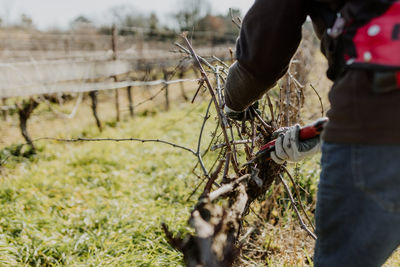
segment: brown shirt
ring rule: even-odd
[[[237,62],[230,69],[226,85],[226,103],[229,108],[238,111],[243,110],[257,100],[281,78],[287,70],[289,63],[301,41],[301,28],[306,19],[307,15],[311,16],[318,36],[320,37],[327,27],[314,10],[316,6],[322,3],[329,4],[331,8],[340,7],[343,3],[356,6],[366,0],[343,1],[339,0],[321,0],[317,1],[305,0],[257,0],[244,18],[241,32],[237,44]],[[372,92],[372,72],[364,70],[348,70],[344,76],[336,80],[329,94],[331,108],[327,114],[330,120],[324,132],[323,139],[328,142],[337,143],[372,144],[400,144],[400,91],[379,94]]]

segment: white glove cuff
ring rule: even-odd
[[[237,111],[230,108],[226,105],[224,107],[224,112],[227,113],[239,113],[243,111]]]
[[[276,163],[280,165],[281,165],[286,162],[284,161],[286,160],[279,159],[276,155],[275,151],[272,151],[270,155],[272,160]]]

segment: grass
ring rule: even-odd
[[[185,233],[192,230],[187,227],[187,220],[197,197],[186,200],[199,181],[191,172],[196,160],[190,153],[162,144],[130,142],[119,143],[111,142],[89,143],[59,143],[43,141],[38,143],[39,156],[17,157],[20,153],[18,145],[8,145],[0,155],[1,160],[9,158],[0,170],[0,266],[183,266],[183,256],[168,245],[160,226],[162,222],[167,223],[174,232]],[[45,136],[70,137],[74,136],[126,138],[160,138],[192,148],[196,147],[201,122],[207,103],[174,105],[170,112],[153,109],[141,113],[134,119],[125,119],[119,124],[111,119],[113,102],[101,104],[101,112],[106,126],[104,132],[100,134],[93,124],[88,107],[75,119],[67,123],[43,120],[50,118],[49,110],[42,108],[34,119],[31,130],[35,138]],[[245,227],[257,226],[257,230],[249,238],[238,263],[242,266],[302,266],[311,264],[314,242],[302,231],[290,205],[287,196],[281,187],[273,187],[264,198],[255,203],[253,210],[266,218],[261,224],[254,212],[248,215],[244,223]],[[312,218],[319,171],[319,155],[312,159],[291,167],[291,171],[305,191],[301,190],[301,198],[307,205],[307,211]],[[384,266],[399,266],[400,250]],[[14,131],[6,129],[8,133],[6,140],[19,140]],[[211,138],[209,133],[215,128],[211,122],[205,132],[206,138]],[[212,157],[205,162],[209,168],[212,163]]]
[[[175,266],[182,265],[182,256],[167,244],[160,226],[163,221],[179,232],[189,231],[185,225],[193,202],[186,200],[198,181],[190,172],[195,160],[191,154],[162,144],[118,143],[85,143],[77,144],[47,143],[41,142],[39,146],[41,151],[39,156],[21,162],[12,160],[6,163],[0,186],[0,265],[59,266]],[[95,128],[89,127],[82,131],[86,136],[117,137],[160,138],[195,148],[199,130],[198,119],[204,109],[204,105],[195,108],[184,105],[175,107],[170,113],[157,113],[151,117],[140,117],[120,123],[117,128],[109,128],[99,136]],[[188,111],[182,114],[182,108]]]

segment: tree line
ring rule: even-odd
[[[112,35],[112,25],[117,26],[119,35],[140,37],[145,41],[170,41],[175,39],[177,33],[188,31],[192,39],[201,40],[208,43],[218,44],[230,42],[234,42],[238,34],[238,28],[232,21],[232,17],[241,17],[241,13],[239,9],[235,9],[228,11],[224,14],[216,14],[211,7],[209,0],[187,1],[189,0],[175,0],[177,9],[168,15],[169,19],[165,22],[161,22],[157,14],[153,12],[146,14],[142,13],[132,6],[124,5],[114,6],[107,11],[107,18],[99,22],[87,15],[81,14],[70,21],[67,32],[96,33],[108,35]],[[0,28],[14,28],[26,30],[37,30],[34,19],[27,14],[23,13],[17,21],[13,23],[6,23],[0,17]],[[58,29],[53,29],[48,31],[57,32],[63,31]]]

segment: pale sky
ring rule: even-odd
[[[7,23],[12,23],[19,19],[22,13],[24,13],[32,17],[34,24],[41,29],[56,27],[67,27],[71,21],[79,15],[84,15],[94,20],[99,23],[109,20],[106,15],[109,8],[121,5],[128,5],[134,7],[139,12],[145,14],[151,12],[156,12],[162,23],[165,23],[177,7],[178,0],[0,0],[0,17]],[[210,0],[213,13],[220,13],[225,14],[230,7],[242,9],[243,15],[255,0]],[[198,1],[196,0],[186,0],[189,1]]]

